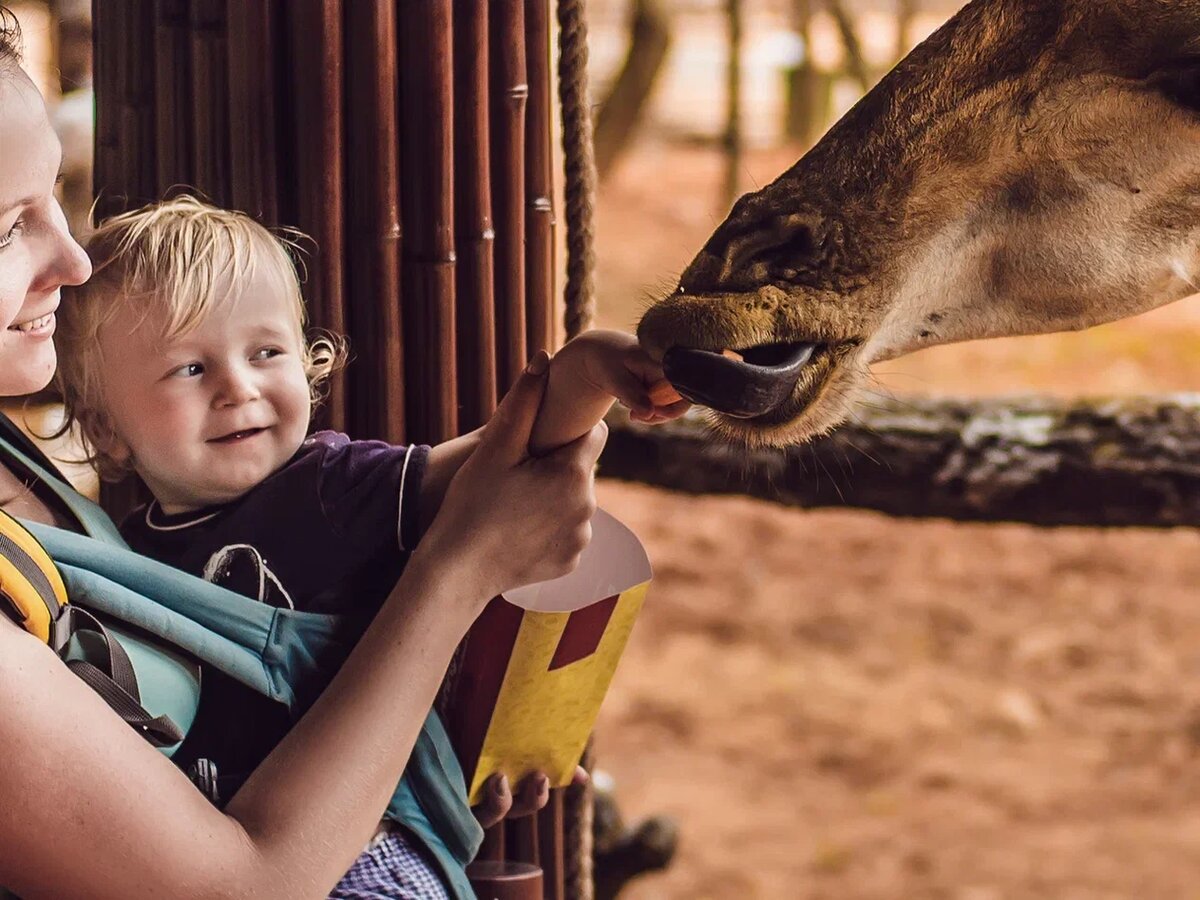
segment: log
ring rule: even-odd
[[[856,411],[856,421],[811,444],[784,449],[751,449],[716,440],[696,410],[674,423],[650,429],[614,415],[608,446],[601,460],[600,474],[692,493],[744,494],[802,508],[838,506],[875,510],[897,517],[938,517],[969,521],[1010,521],[1045,526],[1079,525],[1162,527],[1200,525],[1200,394],[1076,401],[1043,398],[1001,398],[973,401],[909,398],[881,403]]]

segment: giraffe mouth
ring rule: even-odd
[[[727,416],[746,419],[769,415],[784,406],[793,397],[804,370],[823,345],[805,342],[764,344],[734,351],[717,352],[695,348],[676,346],[667,350],[663,358],[664,375],[684,398]]]

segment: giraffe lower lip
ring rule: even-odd
[[[739,352],[741,360],[712,351],[683,347],[673,347],[664,354],[663,363],[665,376],[680,394],[692,402],[708,407],[727,416],[749,418],[764,415],[779,407],[792,396],[803,369],[819,345],[811,343],[782,343],[756,346]]]

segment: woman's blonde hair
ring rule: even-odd
[[[121,478],[127,470],[102,452],[113,430],[106,412],[103,384],[103,361],[98,336],[117,311],[134,304],[146,317],[165,314],[164,338],[172,339],[190,332],[227,299],[234,299],[261,264],[274,269],[289,293],[313,404],[319,403],[328,377],[346,363],[345,340],[325,333],[312,338],[305,336],[306,312],[300,289],[298,231],[275,234],[242,212],[220,209],[186,194],[106,219],[94,228],[84,244],[93,265],[93,275],[84,285],[64,289],[64,299],[58,311],[55,339],[59,361],[56,381],[63,397],[65,417],[59,435],[78,424],[90,446],[88,459],[105,478]]]

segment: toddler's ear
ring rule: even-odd
[[[116,432],[107,416],[97,412],[88,410],[78,416],[82,433],[95,452],[107,458],[119,466],[126,464],[131,459],[131,450]]]

